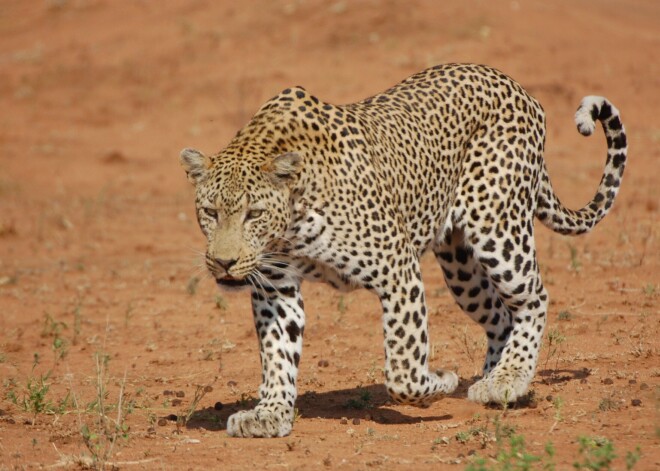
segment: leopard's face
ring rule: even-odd
[[[221,154],[211,160],[199,153],[195,155],[202,167],[188,166],[184,152],[190,161],[192,151],[183,151],[182,162],[196,188],[196,212],[200,227],[207,239],[207,246],[205,258],[206,265],[220,287],[227,288],[240,288],[260,283],[262,279],[258,269],[269,266],[273,261],[273,249],[282,238],[289,224],[291,211],[289,206],[290,186],[287,181],[293,176],[286,172],[289,168],[276,165],[277,159],[239,157]],[[299,157],[294,155],[293,160],[298,162]]]

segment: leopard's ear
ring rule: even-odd
[[[186,172],[188,180],[195,186],[205,180],[207,176],[208,170],[210,168],[211,162],[209,158],[200,152],[194,149],[186,148],[181,151],[180,156],[180,163]]]
[[[297,182],[303,167],[303,158],[299,153],[293,152],[289,152],[277,156],[271,161],[264,164],[261,168],[269,177],[274,184],[278,185],[288,185],[290,186]]]

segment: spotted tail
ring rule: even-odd
[[[605,168],[597,191],[591,202],[581,209],[576,211],[563,206],[552,189],[545,166],[543,170],[537,204],[536,214],[543,224],[556,232],[568,235],[577,235],[591,230],[609,211],[619,190],[626,162],[627,150],[627,140],[624,127],[620,119],[619,111],[605,98],[594,96],[587,96],[582,101],[575,115],[575,119],[578,131],[585,136],[591,135],[595,129],[597,120],[601,122],[606,136],[608,148]]]

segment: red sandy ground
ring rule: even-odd
[[[515,1],[200,1],[5,0],[0,3],[0,339],[0,469],[74,467],[91,455],[80,432],[84,424],[97,432],[95,351],[107,354],[106,402],[112,418],[123,383],[124,403],[130,402],[127,438],[120,438],[106,459],[119,468],[234,469],[341,467],[345,469],[462,469],[477,455],[490,459],[497,453],[494,419],[523,435],[529,452],[540,455],[547,441],[555,444],[557,469],[567,469],[579,458],[578,436],[611,438],[618,455],[614,469],[625,469],[624,454],[640,446],[642,455],[636,469],[648,470],[660,467],[659,424],[658,210],[660,2],[655,0]],[[369,96],[428,66],[455,61],[487,63],[513,76],[545,105],[549,125],[546,158],[556,191],[568,206],[578,208],[593,196],[605,160],[604,137],[584,139],[575,131],[572,114],[584,94],[605,94],[619,107],[629,133],[630,157],[622,190],[611,214],[591,234],[572,240],[538,227],[537,244],[543,276],[551,295],[549,332],[561,334],[565,340],[549,349],[547,338],[533,385],[534,400],[505,412],[468,402],[465,391],[480,368],[484,344],[480,329],[461,313],[446,291],[438,265],[428,257],[423,264],[431,317],[433,365],[455,368],[463,379],[458,392],[425,410],[389,404],[382,385],[382,344],[378,302],[365,291],[343,296],[322,285],[305,285],[308,324],[300,376],[299,418],[290,437],[271,440],[231,440],[223,430],[228,414],[251,403],[259,383],[258,353],[246,294],[226,294],[218,301],[215,287],[199,267],[205,244],[194,219],[192,192],[178,163],[178,150],[189,145],[210,153],[220,149],[266,99],[288,86],[300,84],[324,100],[341,104]],[[50,372],[46,403],[76,397],[56,413],[31,414],[19,406],[28,381]],[[214,387],[202,398],[188,423],[179,427],[163,417],[188,413],[198,384]],[[14,391],[19,405],[6,397]],[[182,391],[184,398],[165,394]]]

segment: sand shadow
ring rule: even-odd
[[[407,414],[398,409],[387,407],[392,406],[398,407],[390,399],[383,384],[375,384],[366,386],[323,392],[310,391],[300,395],[296,403],[299,414],[303,417],[336,420],[347,419],[349,423],[354,419],[369,420],[379,424],[412,424],[431,421],[445,421],[450,420],[454,417],[449,414],[422,417]],[[185,426],[192,429],[201,428],[208,430],[224,430],[228,417],[237,411],[251,409],[257,402],[244,400],[224,405],[196,410]]]
[[[561,369],[547,369],[539,371],[537,374],[541,379],[544,384],[550,385],[568,382],[578,380],[586,380],[591,374],[591,370],[587,368],[583,368],[579,370]]]
[[[410,424],[451,420],[453,416],[449,414],[426,416],[415,415],[415,408],[404,408],[411,416],[402,411],[403,407],[395,404],[390,399],[383,384],[370,385],[324,392],[309,391],[300,395],[296,403],[299,414],[303,417],[336,420],[346,419],[351,423],[353,419],[370,420],[379,424]],[[186,428],[194,429],[201,428],[208,430],[224,430],[228,417],[238,411],[252,409],[258,401],[251,398],[234,402],[196,410],[186,424]],[[586,378],[591,372],[586,369],[581,370],[543,370],[538,373],[542,381],[550,384]],[[500,404],[485,404],[487,409],[519,409],[536,407],[536,401],[531,392],[505,408]],[[467,400],[467,389],[482,377],[475,376],[469,379],[460,379],[457,389],[447,397]],[[177,416],[169,416],[174,422]]]

